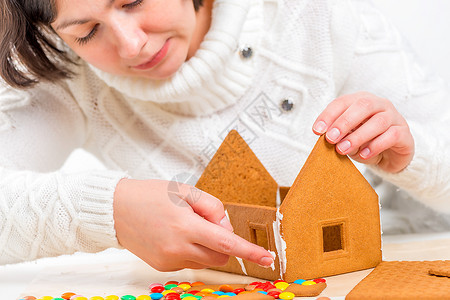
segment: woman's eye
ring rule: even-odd
[[[76,42],[81,45],[83,45],[90,41],[95,35],[98,29],[98,24],[96,24],[93,29],[89,32],[89,34],[84,37],[80,38],[76,38]]]
[[[137,0],[128,4],[123,5],[124,8],[132,8],[138,6],[142,4],[143,0]]]

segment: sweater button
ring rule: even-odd
[[[243,46],[245,47],[240,48],[240,54],[242,58],[247,59],[251,58],[252,54],[253,56],[253,51],[251,47],[247,46]]]
[[[283,110],[287,112],[292,110],[294,105],[294,103],[291,99],[287,98],[281,101],[280,105]]]

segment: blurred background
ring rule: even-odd
[[[427,67],[432,72],[442,77],[448,84],[450,81],[450,0],[372,0],[373,2],[394,26],[396,26],[416,53],[420,64]],[[75,151],[67,161],[63,168],[67,171],[80,171],[86,169],[98,169],[103,168],[102,164],[96,159],[88,153],[81,149]]]

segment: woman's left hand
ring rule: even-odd
[[[414,140],[406,121],[389,100],[364,92],[342,96],[332,101],[319,116],[314,123],[313,132],[319,135],[326,133],[327,141],[336,145],[336,151],[343,155],[347,155],[358,162],[375,165],[387,172],[396,173],[404,169],[412,160],[414,153]]]

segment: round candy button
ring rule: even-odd
[[[295,294],[291,292],[283,292],[279,294],[279,298],[285,300],[290,300],[294,298],[295,296]]]
[[[164,286],[166,290],[169,290],[173,288],[179,286],[175,284],[167,284]]]
[[[36,300],[36,297],[32,296],[26,296],[21,299],[25,300]]]
[[[94,296],[89,299],[90,300],[104,300],[104,298],[100,296]]]
[[[307,280],[302,279],[298,279],[294,281],[294,283],[299,284],[301,285],[302,283],[306,281]]]
[[[275,285],[275,287],[281,290],[285,290],[289,285],[289,283],[285,282],[277,282]]]
[[[169,293],[165,295],[165,300],[177,300],[181,299],[180,294],[176,293]]]
[[[151,300],[151,297],[148,295],[141,295],[137,297],[136,300]]]
[[[272,283],[274,284],[278,282],[286,282],[286,281],[279,279],[277,280],[276,280]]]
[[[51,300],[54,298],[51,296],[44,296],[40,298],[43,300]]]
[[[226,294],[225,293],[221,291],[215,291],[211,294],[215,294],[219,296]]]
[[[317,283],[324,283],[327,281],[323,278],[319,278],[312,280]]]
[[[136,297],[132,295],[125,295],[121,297],[121,300],[136,300]]]
[[[280,298],[279,297],[280,292],[278,291],[270,291],[266,294],[273,297],[276,299]]]
[[[205,283],[204,282],[196,281],[198,282],[194,282],[190,285],[192,286],[196,286],[205,285]]]
[[[165,287],[161,285],[162,286],[155,286],[150,289],[151,293],[160,293],[165,290]]]
[[[183,284],[179,284],[178,287],[183,289],[185,291],[189,289],[190,287],[191,289],[191,285],[190,285],[186,283],[181,283]]]
[[[305,281],[301,284],[304,285],[312,285],[316,284],[316,282],[308,280],[309,281]]]
[[[119,296],[115,295],[109,295],[105,297],[105,300],[119,300]]]
[[[150,295],[151,299],[154,300],[158,300],[162,298],[163,298],[163,294],[161,293],[153,293],[151,294]]]
[[[150,291],[153,287],[158,286],[164,286],[160,283],[153,283],[149,285],[149,286]]]
[[[232,292],[237,295],[240,294],[240,293],[245,291],[245,289],[243,288],[236,288],[238,289],[234,289]]]

